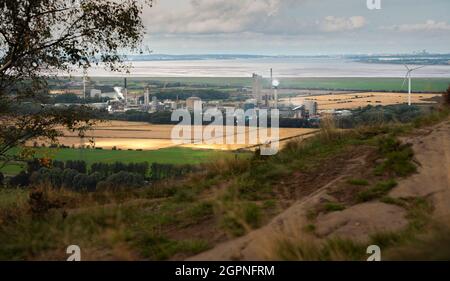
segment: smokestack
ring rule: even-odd
[[[125,104],[128,104],[128,97],[127,82],[127,78],[124,78],[124,86],[125,100]]]
[[[144,95],[144,106],[148,106],[150,102],[149,97],[149,87],[146,87]]]

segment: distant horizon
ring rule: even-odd
[[[430,55],[450,55],[450,51],[446,52],[432,52],[420,53],[420,51],[415,52],[411,52],[389,53],[365,53],[361,52],[347,53],[325,53],[295,54],[280,54],[258,53],[238,53],[240,52],[233,53],[209,52],[201,53],[169,53],[171,52],[163,53],[136,54],[126,54],[123,56],[242,56],[265,57],[316,57],[323,56],[321,57],[344,56],[407,56]]]

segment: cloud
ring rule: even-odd
[[[439,22],[432,20],[427,20],[425,23],[409,24],[394,25],[380,28],[384,30],[389,30],[403,32],[407,32],[428,31],[450,31],[450,26],[447,22],[443,21]]]
[[[326,32],[336,32],[349,31],[363,28],[367,24],[367,20],[361,16],[353,16],[348,18],[331,16],[327,16],[324,20],[318,22],[319,30]]]
[[[174,11],[165,11],[162,13],[154,13],[149,20],[150,31],[157,32],[192,34],[225,33],[236,33],[251,30],[253,26],[266,22],[271,17],[276,15],[281,5],[282,0],[191,0],[189,6],[185,9]]]

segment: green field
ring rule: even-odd
[[[233,156],[231,152],[212,150],[200,150],[185,148],[167,148],[158,150],[140,151],[116,150],[75,149],[43,148],[38,148],[36,152],[36,157],[47,157],[52,159],[61,161],[74,160],[84,160],[89,165],[96,162],[112,163],[117,161],[127,163],[147,162],[151,163],[172,164],[196,164],[224,157],[228,157]],[[24,168],[22,164],[9,164],[0,171],[6,174],[16,174]],[[12,151],[14,154],[16,151]]]
[[[406,87],[402,88],[403,78],[280,78],[281,88],[298,89],[313,89],[336,90],[378,91],[407,91]],[[128,84],[130,88],[142,88],[149,83],[154,82],[180,83],[186,85],[208,87],[251,87],[252,83],[252,78],[234,77],[214,77],[210,78],[206,77],[165,77],[150,78],[128,78]],[[447,89],[450,84],[450,78],[415,78],[413,81],[413,91],[426,92],[441,92]],[[91,80],[104,84],[111,85],[121,85],[124,81],[119,77],[91,77]],[[265,87],[269,85],[267,79]],[[75,80],[80,78],[74,78]]]

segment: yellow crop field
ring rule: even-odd
[[[254,128],[241,128],[221,126],[217,127],[216,131],[207,126],[192,127],[190,137],[184,138],[182,134],[172,139],[171,135],[175,125],[159,125],[147,124],[139,122],[113,121],[98,123],[92,130],[87,132],[85,138],[81,139],[75,132],[64,131],[64,137],[59,137],[59,142],[64,145],[78,147],[82,145],[87,146],[87,145],[109,149],[114,147],[122,149],[131,149],[154,150],[171,147],[185,147],[202,149],[233,150],[257,145],[265,143],[275,137],[268,128],[267,138],[259,138],[264,132]],[[303,135],[307,135],[316,131],[316,129],[292,128],[279,128],[279,138],[283,144],[285,139]],[[195,133],[196,129],[201,132],[200,138]],[[183,129],[190,129],[187,127],[179,127]],[[229,144],[231,139],[235,144]],[[184,139],[187,143],[180,143]]]
[[[382,106],[407,103],[408,99],[408,94],[404,93],[373,92],[366,92],[364,93],[334,94],[328,95],[321,95],[291,98],[291,102],[295,105],[299,105],[303,104],[304,100],[313,100],[317,102],[319,110],[342,109],[352,109],[369,105],[384,105]],[[412,103],[435,103],[432,101],[428,101],[427,99],[438,96],[440,94],[424,94],[412,94]],[[287,102],[287,99],[283,100]]]

